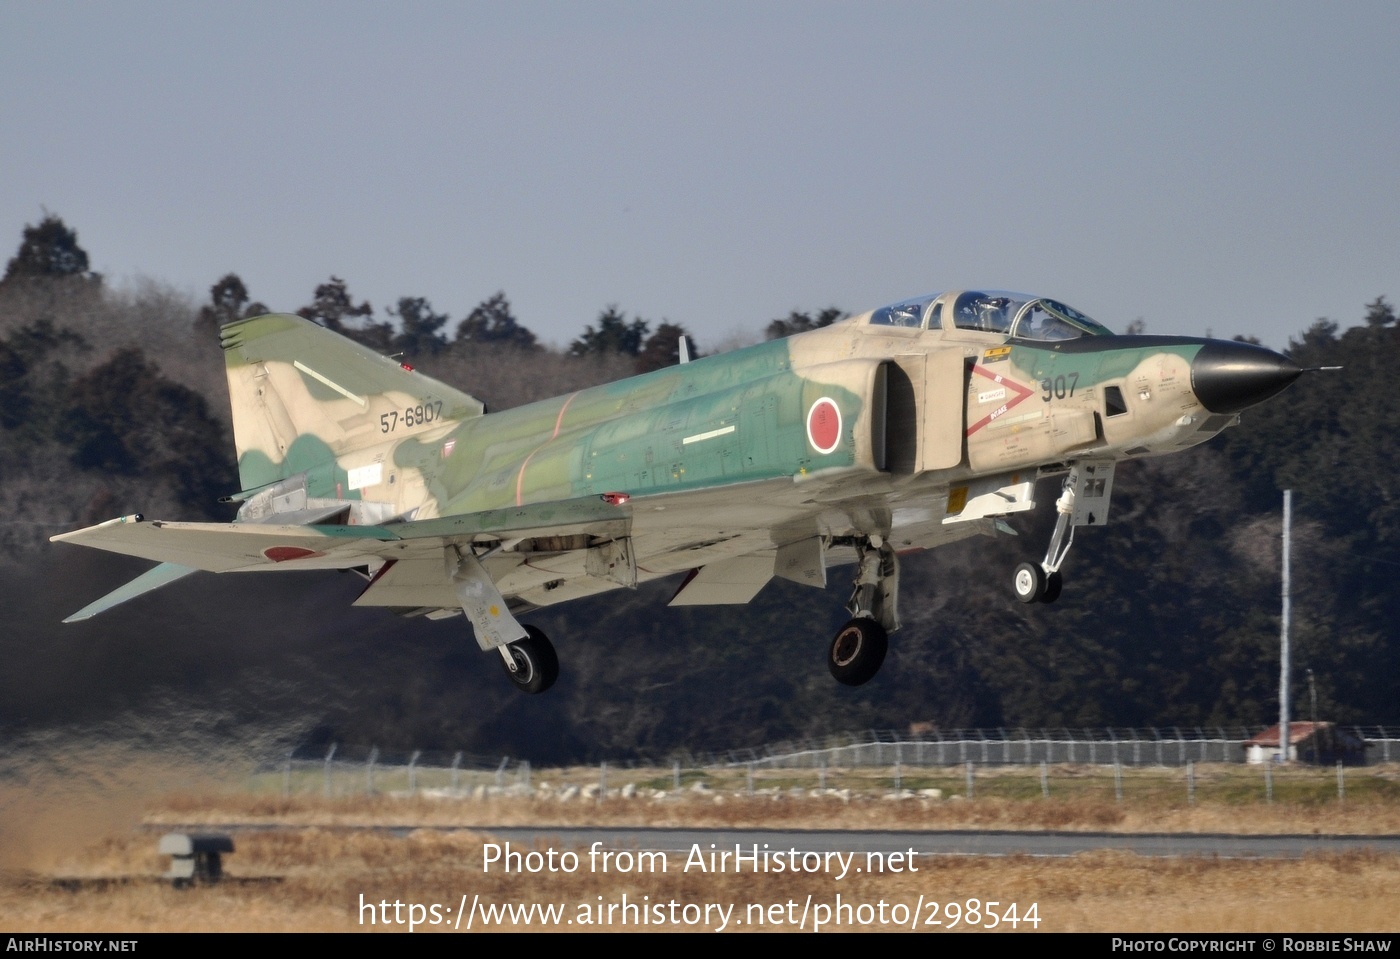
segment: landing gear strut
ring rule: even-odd
[[[828,665],[833,677],[843,685],[860,686],[873,678],[880,669],[888,650],[888,633],[899,629],[897,602],[899,567],[895,551],[877,535],[856,543],[859,560],[853,593],[846,606],[853,618],[838,631],[829,648]]]

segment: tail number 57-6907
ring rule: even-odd
[[[442,401],[428,401],[423,404],[399,410],[390,411],[380,415],[381,433],[388,433],[396,430],[400,427],[409,428],[433,422],[442,417]]]

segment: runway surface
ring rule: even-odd
[[[1112,849],[1148,856],[1200,856],[1230,858],[1296,858],[1308,854],[1369,850],[1384,853],[1400,853],[1400,835],[1347,835],[1079,832],[1057,831],[965,830],[910,831],[906,830],[862,831],[710,828],[672,828],[545,826],[412,826],[387,824],[372,826],[315,826],[332,831],[374,831],[406,836],[415,831],[470,831],[518,844],[576,848],[601,843],[608,849],[629,849],[686,853],[697,845],[702,849],[766,848],[770,851],[888,853],[911,851],[923,855],[1013,856],[1069,856],[1088,851]],[[307,828],[303,825],[232,823],[147,827],[150,831],[203,833],[274,831]]]

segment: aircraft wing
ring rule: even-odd
[[[510,534],[591,535],[624,535],[630,523],[630,509],[595,497],[483,511],[441,518],[377,525],[284,525],[273,523],[197,523],[145,521],[138,515],[118,518],[94,526],[52,537],[54,542],[66,542],[210,572],[259,571],[273,569],[344,569],[441,550],[444,545],[466,543],[483,533],[497,539]]]
[[[339,569],[361,565],[375,557],[378,545],[397,538],[377,526],[291,526],[244,523],[196,523],[143,521],[138,517],[124,517],[51,538],[57,542],[66,542],[212,572],[248,571],[292,562],[297,568]]]

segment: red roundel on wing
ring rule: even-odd
[[[811,405],[807,418],[807,429],[809,441],[818,452],[825,454],[832,452],[839,443],[841,434],[841,417],[839,409],[833,400],[823,397]]]
[[[267,559],[277,563],[323,555],[319,552],[297,546],[276,546],[264,549],[263,554]]]

